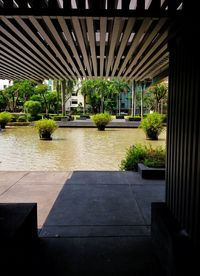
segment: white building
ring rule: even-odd
[[[67,101],[66,99],[65,107],[66,111],[70,112],[71,111],[75,108],[76,108],[81,105],[83,108],[84,104],[84,99],[83,95],[79,92],[79,89],[80,83],[79,83],[75,86],[74,91],[71,95],[67,96]],[[56,89],[56,87],[54,87],[54,83],[53,80],[44,80],[44,82],[43,83],[48,85],[48,90],[51,91],[55,91]]]
[[[0,90],[3,90],[9,86],[11,86],[13,83],[13,81],[9,80],[0,80]]]
[[[76,108],[81,105],[83,108],[84,104],[84,99],[83,95],[79,92],[72,92],[72,94],[67,100],[65,106],[66,111],[71,111],[75,108]]]

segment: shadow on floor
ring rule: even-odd
[[[58,276],[67,275],[112,275],[159,276],[163,275],[156,257],[151,239],[150,232],[151,202],[156,201],[164,201],[165,186],[163,181],[144,181],[137,173],[121,172],[85,172],[77,171],[72,174],[71,178],[67,180],[56,200],[45,222],[43,227],[39,232],[39,240],[33,244],[21,246],[13,246],[4,250],[4,260],[2,268],[6,274],[1,275],[11,275],[8,270],[12,267],[16,272],[23,273],[27,275],[54,275]]]

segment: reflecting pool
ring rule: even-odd
[[[165,145],[166,139],[166,130],[161,134],[158,141],[149,141],[145,139],[145,135],[142,129],[117,129],[108,128],[104,131],[99,131],[95,128],[59,128],[54,132],[52,141],[44,141],[40,140],[37,131],[33,127],[28,126],[24,127],[10,127],[5,130],[0,132],[0,171],[61,171],[84,170],[119,170],[119,166],[121,161],[125,156],[127,148],[135,143],[150,143],[154,146]]]

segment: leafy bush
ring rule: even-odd
[[[27,120],[27,116],[26,115],[22,115],[17,118],[17,122],[26,122]]]
[[[41,110],[41,103],[37,101],[26,101],[24,105],[25,109],[26,112],[31,114],[32,117],[33,115],[33,117],[38,115],[38,114]]]
[[[111,115],[106,113],[99,113],[95,115],[92,118],[93,122],[94,122],[98,129],[99,130],[104,130],[106,125],[111,121]]]
[[[148,145],[135,144],[128,148],[125,158],[121,161],[120,168],[121,170],[130,171],[137,171],[138,169],[138,163],[142,163],[147,166],[150,167],[158,168],[165,167],[165,158],[166,152],[164,148],[162,147],[152,148],[151,144],[147,146]]]
[[[1,128],[5,128],[6,124],[12,120],[12,115],[8,112],[4,112],[6,111],[0,113],[0,124]]]
[[[37,121],[35,124],[35,126],[38,130],[40,138],[46,138],[44,137],[50,138],[52,133],[58,128],[58,126],[56,122],[54,120],[50,119],[44,119]]]
[[[145,118],[141,121],[140,126],[144,131],[147,137],[148,138],[152,140],[157,140],[158,138],[158,137],[163,130],[164,129],[163,120],[163,116],[160,114],[155,112],[151,114],[148,114],[146,118]]]

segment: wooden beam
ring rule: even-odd
[[[52,69],[52,62],[44,56],[42,52],[35,47],[31,40],[27,39],[28,38],[13,25],[7,18],[3,17],[2,16],[2,21],[14,32],[18,35],[19,38],[23,40],[24,43],[30,47],[32,53],[32,57],[34,55],[35,57],[35,52],[41,58],[40,63],[42,62],[42,64],[46,62],[49,66],[49,71],[53,72]],[[57,71],[58,74],[61,74],[59,70],[56,70],[58,69],[54,67],[53,70]],[[23,46],[27,48],[25,45]]]
[[[159,51],[158,50],[154,56],[153,54],[153,57],[146,63],[142,66],[140,68],[137,72],[136,74],[131,74],[131,76],[133,79],[137,79],[138,76],[141,75],[141,71],[142,72],[148,68],[152,63],[155,63],[160,56],[164,56],[165,53],[166,55],[168,48],[167,50],[167,45],[164,45]],[[129,80],[130,79],[130,75],[127,79]]]
[[[141,47],[140,49],[129,66],[126,71],[124,75],[126,77],[131,71],[146,50],[152,41],[159,32],[163,26],[166,22],[167,19],[163,19],[159,20],[155,27],[152,31],[148,36],[148,37],[145,42]]]
[[[104,73],[104,62],[105,50],[106,38],[107,22],[107,18],[101,17],[100,20],[100,76],[103,77]]]
[[[0,79],[4,79],[1,77],[1,75],[6,76],[6,79],[14,80],[15,79],[24,79],[24,75],[19,74],[21,73],[17,74],[16,71],[12,72],[6,68],[3,68],[1,65],[0,70]],[[26,79],[30,79],[30,78],[28,75]]]
[[[131,57],[134,53],[135,50],[138,45],[141,38],[151,22],[151,19],[147,18],[146,20],[145,18],[141,25],[138,32],[134,35],[136,36],[134,37],[129,50],[127,55],[119,71],[118,76],[119,78],[122,74],[122,73],[130,59],[131,59]]]
[[[86,47],[84,41],[82,32],[79,20],[77,17],[72,17],[72,21],[73,25],[77,40],[78,40],[79,46],[81,50],[83,57],[84,62],[85,60],[85,65],[87,69],[88,73],[88,75],[91,77],[92,76],[89,62],[88,55],[86,49]]]
[[[2,37],[1,36],[1,41],[6,45],[9,47],[5,50],[9,53],[10,50],[8,49],[12,49],[12,54],[17,56],[17,57],[23,61],[23,60],[28,62],[30,66],[33,66],[33,68],[37,68],[37,71],[42,73],[41,74],[41,75],[45,74],[44,75],[50,74],[50,73],[46,71],[46,69],[38,64],[35,60],[30,57],[25,53],[19,49],[19,47],[17,48],[11,43],[6,39]],[[3,47],[3,44],[1,44],[1,47]]]
[[[85,77],[86,76],[85,71],[84,69],[78,53],[73,39],[68,27],[64,18],[65,17],[57,17],[59,23],[61,27],[63,32],[65,35],[69,45],[79,66],[83,76]]]
[[[59,6],[57,0],[48,0],[48,7],[52,9],[56,9],[60,7]]]
[[[112,72],[111,76],[114,77],[116,71],[118,67],[124,51],[131,33],[133,29],[133,27],[135,23],[135,19],[131,18],[130,17],[127,23],[126,28],[123,35],[118,52],[115,62]]]
[[[42,67],[44,71],[48,72],[48,74],[56,75],[55,74],[53,71],[49,70],[49,67],[45,66],[45,65],[42,59],[41,59],[35,55],[34,56],[32,51],[31,51],[23,44],[18,40],[11,34],[6,30],[3,28],[1,28],[1,32],[5,35],[12,41],[17,45],[17,46],[18,47],[14,46],[14,49],[16,49],[20,47],[22,52],[22,50],[25,52],[30,56],[32,57],[32,59],[37,61]],[[2,40],[2,37],[1,38]]]
[[[166,40],[168,36],[167,32],[163,33],[159,39],[158,39],[154,45],[149,51],[143,58],[140,62],[133,70],[128,78],[129,79],[133,77],[133,76],[137,71],[140,67],[143,67],[144,63],[149,59],[151,55],[153,55],[154,51],[156,54],[156,49]],[[167,48],[167,46],[165,43],[165,48]]]
[[[37,72],[37,70],[33,69],[32,68],[29,63],[24,60],[23,61],[19,61],[17,56],[12,56],[12,50],[10,54],[6,53],[6,51],[2,51],[1,54],[1,59],[7,60],[11,63],[13,64],[17,64],[21,66],[21,68],[24,68],[31,73],[33,73],[37,76],[39,77],[39,76],[41,77],[42,76],[41,73]],[[2,44],[0,47],[3,49]],[[26,63],[27,65],[24,64]]]
[[[118,0],[107,0],[107,9],[111,9],[112,10],[117,8]]]
[[[129,8],[130,0],[123,0],[122,3],[122,9],[125,10],[129,10]]]
[[[92,18],[87,18],[86,20],[87,24],[88,34],[89,41],[91,54],[92,58],[93,70],[94,70],[94,74],[97,78],[97,65],[96,48],[95,38],[94,27],[94,23]]]
[[[27,35],[31,37],[43,51],[47,54],[50,59],[47,59],[48,63],[49,64],[50,64],[57,73],[63,77],[65,74],[66,76],[66,71],[63,70],[63,67],[51,53],[48,48],[47,48],[45,44],[44,45],[32,30],[19,16],[16,16],[14,17],[18,24],[26,31]],[[57,66],[55,68],[54,63]],[[57,68],[58,67],[60,70],[57,69]]]
[[[13,7],[13,0],[6,0],[8,1],[4,1],[3,7],[6,9],[14,8]]]
[[[13,65],[15,66],[10,65],[8,61],[5,61],[5,63],[2,59],[1,62],[1,68],[5,68],[3,69],[6,70],[8,72],[13,72],[15,75],[17,72],[17,75],[22,76],[24,79],[29,78],[31,77],[33,79],[37,80],[37,78],[36,77],[26,73],[26,72],[22,70],[20,69],[22,68],[18,69],[18,66]]]
[[[153,79],[156,74],[161,71],[165,69],[167,68],[165,67],[169,67],[169,63],[168,54],[167,52],[165,55],[160,57],[157,61],[152,63],[148,68],[148,70],[146,70],[139,76],[139,80],[143,80],[147,78],[149,78]]]
[[[66,63],[64,59],[61,55],[57,48],[56,48],[54,44],[47,34],[45,30],[43,29],[38,21],[35,17],[31,16],[30,15],[29,19],[31,22],[42,36],[51,48],[54,53],[55,53],[56,57],[58,57],[63,64],[63,67]],[[64,71],[67,77],[68,78],[72,80],[74,78],[74,74],[71,75],[73,76],[72,78],[69,74],[70,71],[71,73],[71,68],[68,72],[63,68]],[[66,68],[67,70],[69,66],[67,64]]]
[[[80,74],[69,53],[62,40],[59,35],[50,18],[51,17],[45,16],[44,15],[43,19],[46,24],[51,32],[56,41],[63,53],[66,57],[68,62],[71,63],[73,69],[77,74],[80,78]],[[64,64],[71,75],[71,77],[72,75],[75,79],[76,77],[74,73],[69,66],[66,61],[62,58],[63,64]],[[60,53],[59,55],[61,56]]]
[[[113,63],[114,59],[114,53],[117,41],[117,40],[119,36],[118,32],[120,28],[120,24],[122,24],[122,22],[121,18],[115,18],[114,20],[114,24],[111,36],[112,36],[110,45],[108,58],[108,62],[106,70],[106,77],[110,76],[109,75],[111,64]]]
[[[137,0],[137,4],[136,9],[138,11],[144,11],[145,9],[145,0]]]

